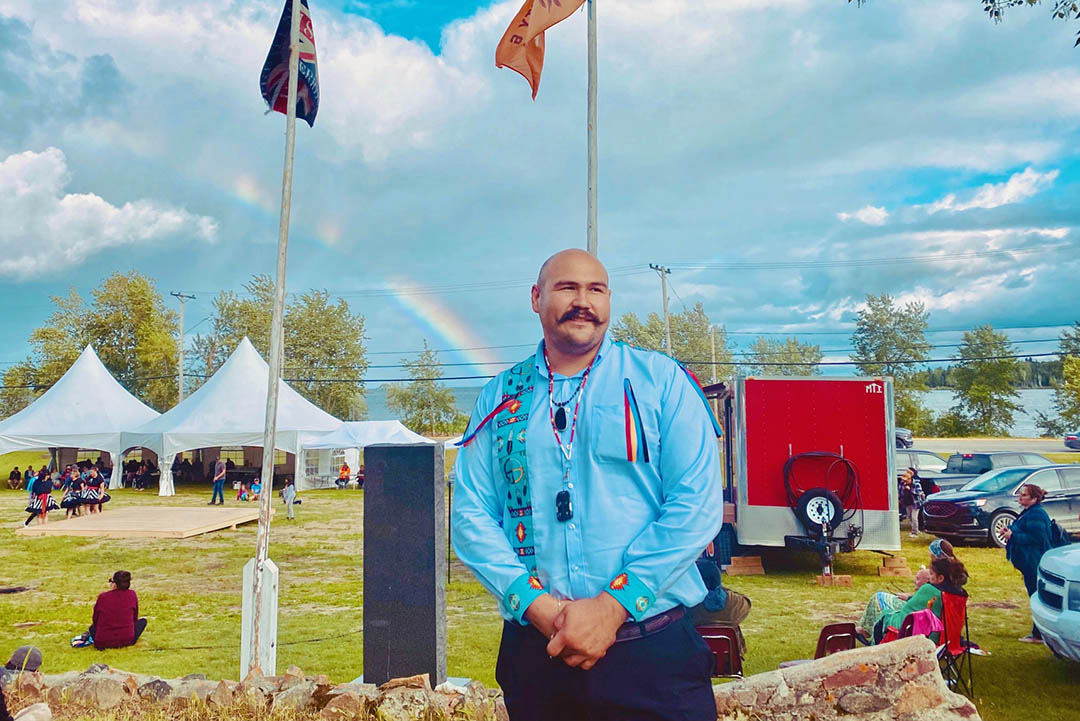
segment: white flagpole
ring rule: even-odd
[[[259,655],[260,643],[263,569],[268,558],[269,531],[272,503],[275,440],[278,393],[283,360],[283,323],[287,251],[290,217],[298,83],[300,9],[297,0],[291,0],[290,48],[286,124],[286,140],[275,286],[273,304],[266,413],[264,432],[262,469],[261,473],[262,489],[259,500],[259,520],[254,578],[253,609],[254,626],[252,631],[251,666],[248,670],[262,672]]]
[[[596,21],[596,0],[587,0],[588,32],[588,181],[587,240],[587,251],[595,256],[598,254],[598,229],[597,225],[598,215],[597,209],[598,199],[597,136],[597,44]]]

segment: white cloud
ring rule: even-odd
[[[868,225],[881,226],[887,221],[889,214],[884,207],[879,207],[868,205],[852,213],[843,212],[837,213],[837,217],[842,221],[856,220]]]
[[[213,219],[150,200],[139,200],[116,206],[91,193],[64,193],[71,179],[64,153],[54,147],[39,153],[29,151],[9,156],[0,163],[0,269],[0,275],[21,277],[25,275],[68,268],[107,248],[134,245],[179,235],[213,242],[217,233],[217,224]]]
[[[1056,170],[1041,174],[1030,167],[1021,172],[1014,174],[1005,182],[994,184],[985,184],[974,192],[968,200],[957,202],[957,194],[951,193],[936,202],[923,207],[931,214],[945,210],[957,212],[973,209],[990,209],[1020,202],[1051,186],[1058,176],[1060,171]]]

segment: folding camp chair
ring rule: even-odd
[[[706,625],[696,627],[712,654],[714,662],[712,676],[716,678],[743,678],[742,663],[740,655],[738,638],[733,627],[721,625]]]
[[[943,636],[944,642],[938,649],[937,653],[941,672],[951,690],[962,693],[969,698],[973,698],[972,645],[970,641],[966,611],[967,597],[942,592],[944,629]]]

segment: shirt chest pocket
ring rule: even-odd
[[[590,430],[596,459],[604,462],[657,464],[659,460],[659,437],[654,409],[638,398],[634,410],[632,399],[621,404],[596,405],[592,410]]]

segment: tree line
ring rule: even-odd
[[[5,370],[0,395],[0,419],[19,411],[41,395],[67,371],[87,345],[92,345],[105,367],[136,397],[159,412],[169,410],[178,400],[179,319],[176,312],[168,308],[153,279],[134,271],[110,275],[85,298],[73,290],[51,299],[55,307],[43,325],[29,334],[29,356]],[[344,299],[332,300],[327,290],[310,290],[291,299],[285,310],[283,377],[308,400],[334,416],[357,421],[367,417],[364,377],[368,368],[364,316],[354,313]],[[264,358],[268,358],[274,280],[259,273],[244,284],[241,292],[223,291],[215,297],[206,330],[195,335],[185,355],[185,397],[195,391],[224,364],[245,336]],[[468,418],[456,410],[454,393],[437,379],[444,375],[438,357],[426,343],[416,360],[401,359],[412,380],[407,386],[387,388],[387,403],[413,431],[430,434],[452,433],[463,429]]]
[[[925,338],[930,316],[921,303],[898,304],[890,295],[870,295],[858,312],[849,357],[858,375],[894,377],[896,423],[922,435],[1006,435],[1013,422],[1018,388],[1031,385],[1054,388],[1053,413],[1035,413],[1041,432],[1051,436],[1080,428],[1080,321],[1060,335],[1057,360],[1023,359],[1007,336],[986,324],[965,332],[949,368],[926,368],[932,346]],[[21,410],[60,378],[89,343],[107,368],[133,395],[161,412],[177,401],[178,320],[150,278],[135,271],[110,275],[84,299],[74,291],[52,298],[55,308],[45,323],[29,335],[30,354],[4,372],[0,398],[0,418]],[[338,418],[366,418],[365,377],[368,366],[364,317],[353,312],[345,299],[332,299],[327,290],[309,290],[288,302],[284,320],[284,378],[307,399]],[[743,352],[732,351],[725,327],[712,321],[700,303],[669,316],[672,346],[668,353],[688,366],[703,383],[741,375],[810,376],[821,374],[824,354],[820,346],[790,337],[777,340],[759,335]],[[269,350],[273,281],[268,275],[254,275],[241,292],[224,291],[215,296],[207,330],[195,335],[185,362],[185,394],[191,393],[218,370],[245,335],[265,358]],[[444,384],[441,361],[426,342],[417,357],[400,359],[411,380],[402,386],[386,386],[387,405],[414,431],[431,435],[462,431],[468,418],[457,410],[453,391]],[[611,324],[615,338],[648,349],[665,350],[665,323],[659,314],[626,313]],[[947,386],[954,393],[954,406],[935,416],[923,403],[924,391]]]
[[[1043,435],[1058,435],[1080,428],[1080,321],[1060,335],[1058,359],[1050,361],[1023,359],[1007,335],[985,324],[965,332],[948,368],[927,368],[933,346],[926,338],[930,315],[921,302],[900,305],[890,296],[869,294],[858,312],[849,357],[857,375],[893,377],[894,381],[895,421],[917,434],[934,436],[1007,435],[1020,408],[1016,402],[1019,387],[1037,386],[1054,388],[1053,414],[1035,413],[1036,421]],[[823,353],[819,345],[801,342],[795,337],[776,340],[761,336],[753,341],[746,352],[736,354],[729,347],[725,326],[713,324],[700,303],[670,317],[672,346],[669,353],[684,363],[705,383],[714,378],[727,381],[737,375],[808,376],[821,374]],[[613,336],[630,344],[665,351],[665,328],[661,316],[651,312],[644,321],[629,312],[612,324]],[[925,406],[923,394],[932,387],[947,387],[954,393],[954,405],[936,416]]]

